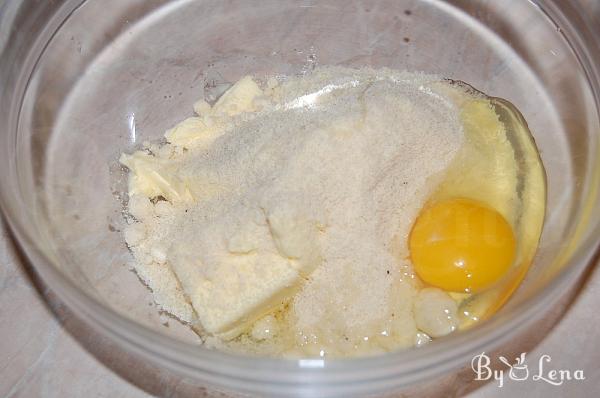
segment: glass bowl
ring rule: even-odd
[[[600,235],[598,189],[600,168],[599,123],[600,67],[599,35],[582,4],[574,1],[398,0],[365,1],[323,0],[271,0],[265,1],[223,0],[67,0],[47,2],[7,0],[0,8],[0,81],[3,88],[0,105],[0,192],[3,213],[24,252],[44,281],[80,317],[124,348],[157,365],[210,387],[260,395],[319,396],[363,395],[395,391],[429,382],[470,362],[474,354],[493,350],[546,312],[576,281],[596,249]],[[496,315],[467,331],[449,336],[421,348],[366,358],[342,360],[315,359],[285,360],[244,357],[206,350],[189,329],[171,320],[166,328],[146,289],[126,265],[131,258],[119,231],[123,225],[121,196],[126,178],[117,161],[119,153],[137,148],[142,141],[160,137],[166,129],[191,114],[191,104],[200,97],[212,95],[244,74],[296,74],[317,64],[384,67],[428,72],[467,82],[487,94],[508,99],[525,115],[538,146],[547,172],[548,191],[546,219],[539,250],[527,278],[508,303]]]

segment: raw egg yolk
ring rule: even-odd
[[[426,283],[448,291],[459,292],[475,292],[483,290],[497,282],[510,268],[515,258],[516,244],[514,233],[510,225],[501,214],[481,203],[473,200],[459,198],[437,202],[422,209],[412,229],[409,239],[410,257],[417,275]]]

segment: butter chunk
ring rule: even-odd
[[[203,116],[208,114],[211,112],[212,108],[210,104],[205,100],[203,99],[199,99],[201,100],[196,101],[193,105],[194,112],[199,116]]]
[[[208,116],[203,117],[191,117],[186,119],[165,133],[165,137],[169,143],[182,147],[187,148],[197,147],[202,145],[206,146],[213,142],[221,133],[222,129]]]
[[[253,322],[287,302],[299,289],[308,276],[321,262],[321,253],[316,222],[299,214],[292,206],[278,205],[271,211],[256,211],[243,208],[236,213],[234,209],[216,224],[205,225],[193,235],[188,234],[173,246],[169,255],[170,263],[195,309],[203,329],[208,333],[224,339],[234,338],[248,329]]]
[[[227,250],[231,253],[241,255],[248,254],[258,249],[260,245],[260,240],[259,236],[260,232],[259,227],[253,223],[249,223],[238,230],[227,239]]]
[[[161,196],[173,203],[180,202],[188,202],[193,200],[190,190],[186,183],[176,176],[173,166],[166,164],[164,159],[158,158],[142,151],[138,151],[130,155],[125,154],[121,155],[120,162],[132,171],[129,176],[129,195],[143,195],[149,198]]]
[[[254,81],[251,76],[245,76],[238,81],[220,97],[214,106],[212,111],[216,114],[220,114],[230,116],[234,116],[246,112],[251,112],[255,111],[255,100],[265,94]]]
[[[284,303],[296,292],[304,279],[291,263],[291,261],[273,253],[251,254],[243,256],[223,255],[218,266],[214,268],[208,277],[202,271],[205,266],[194,253],[193,249],[186,245],[177,245],[171,255],[171,264],[194,308],[204,331],[224,339],[231,339],[237,337],[253,322]]]

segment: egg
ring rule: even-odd
[[[464,198],[453,198],[424,206],[417,218],[409,237],[410,256],[416,273],[427,284],[452,292],[462,292],[475,293],[486,289],[498,282],[512,266],[515,259],[516,249],[516,240],[512,227],[499,212],[481,202]]]

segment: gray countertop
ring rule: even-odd
[[[4,226],[0,223],[0,397],[126,397],[130,398],[156,396],[172,397],[187,396],[208,396],[204,390],[133,359],[115,347],[110,342],[76,319],[43,284],[19,257]],[[478,384],[472,381],[474,373],[467,372],[465,377],[455,381],[467,385],[464,389],[470,397],[482,397],[525,396],[529,398],[553,396],[581,397],[594,395],[600,388],[600,350],[596,347],[600,337],[600,314],[597,307],[600,302],[600,270],[594,269],[589,272],[563,316],[560,309],[553,317],[558,321],[546,322],[548,331],[542,341],[527,352],[527,364],[531,367],[528,381],[514,381],[507,376],[503,387],[499,388],[496,381]],[[582,370],[586,379],[566,381],[559,387],[542,380],[533,380],[531,376],[539,372],[539,359],[545,354],[550,355],[551,362],[545,363],[544,374],[553,369]],[[533,336],[536,341],[540,337],[537,331]]]

